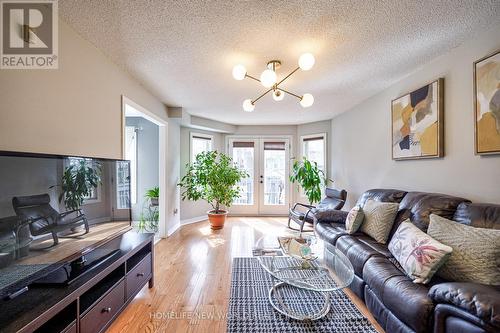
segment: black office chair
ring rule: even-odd
[[[89,228],[87,219],[85,215],[80,209],[68,211],[60,213],[50,205],[50,198],[48,194],[16,197],[12,199],[14,210],[21,220],[28,222],[30,231],[33,236],[51,234],[54,242],[50,247],[57,245],[59,241],[57,233],[63,231],[76,228],[81,225],[85,225],[85,234],[89,232]]]
[[[347,192],[344,190],[339,190],[332,188],[326,188],[325,193],[326,197],[316,206],[300,203],[296,203],[289,211],[288,228],[296,231],[305,232],[313,232],[313,230],[303,230],[306,223],[312,225],[314,223],[313,219],[314,209],[329,210],[340,210],[344,206],[347,196]],[[291,226],[291,221],[293,221],[299,225],[299,228],[295,228]]]

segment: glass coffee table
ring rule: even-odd
[[[269,302],[275,310],[284,315],[297,320],[317,320],[327,315],[331,307],[330,293],[348,287],[354,278],[354,269],[346,256],[335,248],[326,248],[322,241],[313,236],[302,236],[301,241],[309,245],[311,252],[305,260],[302,256],[288,255],[286,250],[281,246],[277,236],[265,236],[256,241],[255,249],[261,249],[258,261],[265,271],[271,275],[273,284],[268,293]],[[304,298],[311,297],[315,294],[320,295],[324,302],[312,311],[306,304],[312,301]],[[294,288],[304,291],[309,291],[306,293],[293,293]],[[285,303],[294,302],[295,307],[289,306]],[[302,311],[297,311],[297,307],[306,309]],[[302,295],[296,299],[296,294]],[[299,235],[292,235],[293,238]],[[301,302],[305,306],[300,306]],[[294,298],[288,300],[285,298]]]

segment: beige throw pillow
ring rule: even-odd
[[[439,242],[428,235],[412,224],[409,219],[401,223],[388,245],[388,249],[414,283],[420,283],[424,284],[429,282],[438,269],[444,264],[452,252],[452,248]]]
[[[434,214],[430,214],[430,222],[427,233],[436,240],[453,248],[453,251],[448,261],[438,270],[437,275],[450,281],[467,282],[473,282],[491,285],[500,285],[500,230],[473,227],[449,220]]]
[[[346,220],[346,224],[345,228],[348,233],[351,234],[355,233],[359,228],[363,222],[364,216],[363,209],[359,206],[354,206],[350,211],[347,216]]]
[[[364,218],[363,222],[361,226],[361,231],[375,239],[378,242],[384,244],[386,243],[391,229],[394,223],[395,218],[398,211],[399,203],[388,203],[375,201],[370,199],[365,204],[363,208]]]

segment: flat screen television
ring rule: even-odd
[[[128,161],[96,158],[12,152],[0,151],[0,298],[8,297],[22,288],[65,266],[74,265],[81,259],[83,269],[86,253],[96,262],[101,258],[95,256],[106,258],[116,254],[112,251],[96,251],[103,243],[131,229],[130,165]]]

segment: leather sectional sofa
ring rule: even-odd
[[[323,211],[315,217],[315,233],[325,241],[327,247],[334,246],[348,257],[355,269],[355,277],[350,287],[355,294],[361,298],[378,322],[388,333],[403,332],[435,332],[458,333],[500,332],[500,286],[490,286],[472,283],[445,281],[436,276],[426,285],[413,283],[406,275],[388,249],[388,243],[401,222],[409,218],[414,225],[426,232],[430,214],[436,214],[449,219],[476,227],[500,229],[500,205],[480,204],[472,203],[467,199],[440,194],[419,192],[411,192],[389,189],[375,189],[365,192],[356,203],[362,205],[369,199],[385,202],[399,202],[399,210],[387,244],[381,244],[361,232],[350,235],[345,232],[345,221],[348,211]]]

